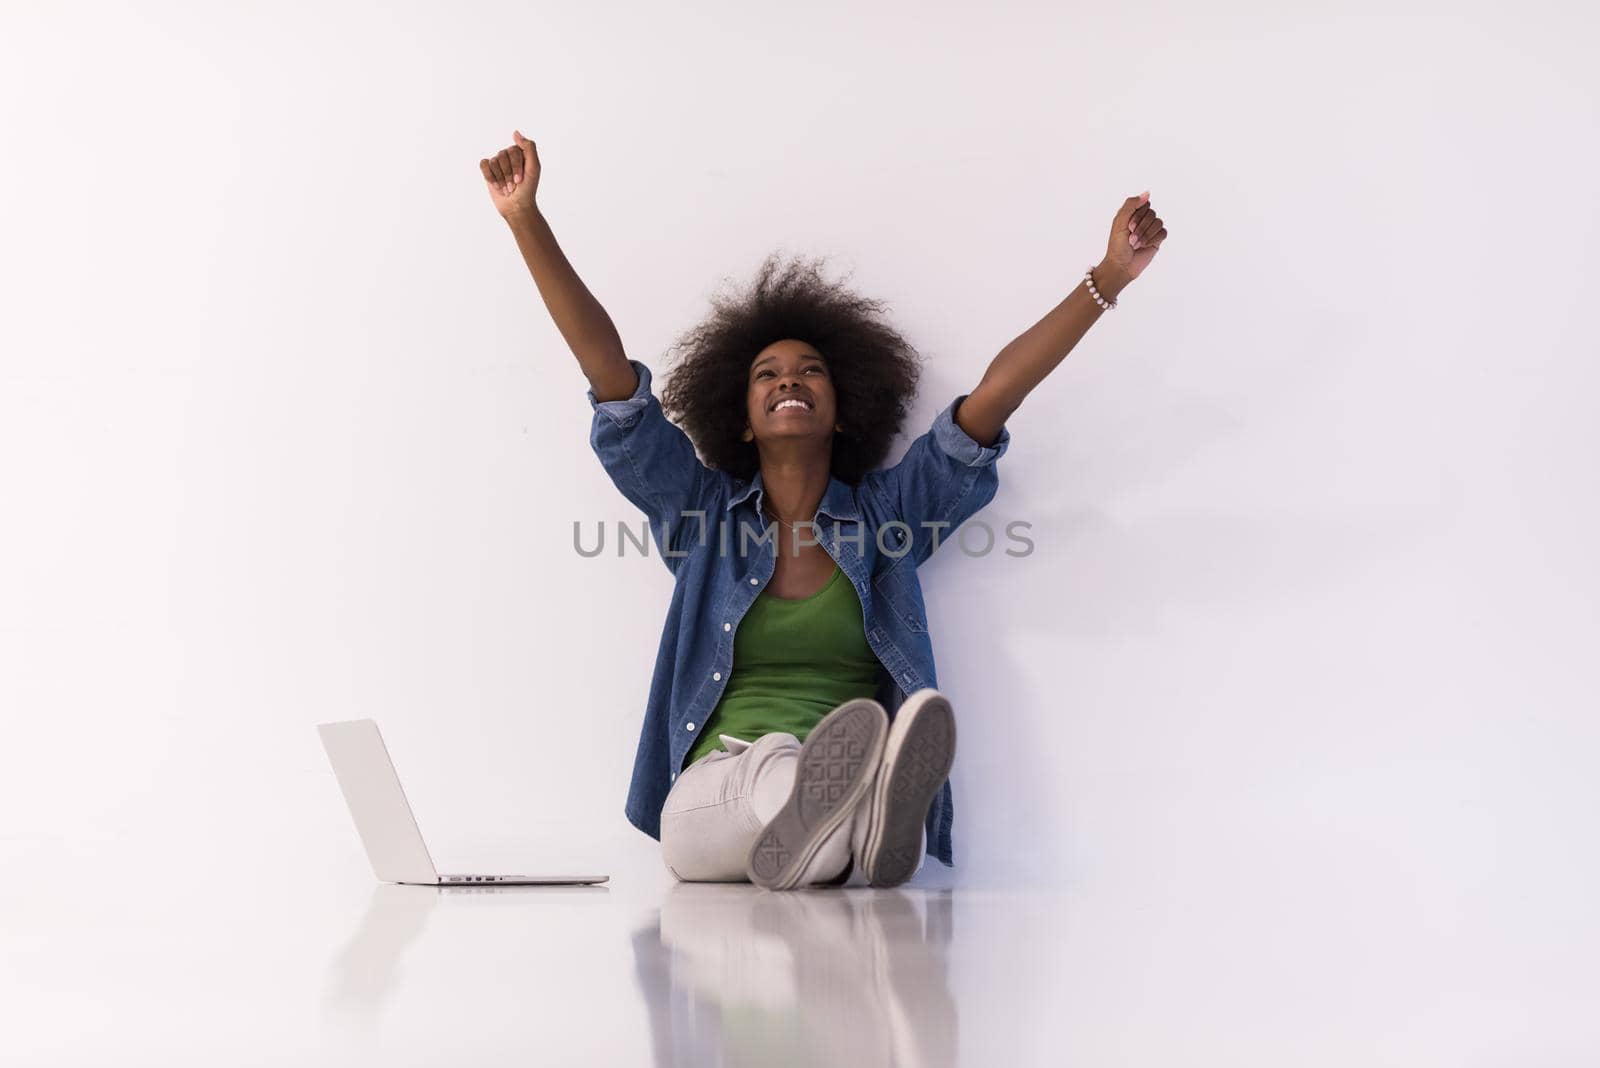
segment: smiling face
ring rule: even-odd
[[[747,382],[747,425],[743,440],[761,443],[789,440],[815,439],[822,444],[829,443],[836,428],[837,400],[828,366],[816,349],[801,340],[782,340],[767,346],[751,361]]]

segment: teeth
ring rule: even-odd
[[[809,404],[798,399],[788,399],[781,402],[775,406],[774,411],[781,410],[787,407],[796,406],[809,409]]]

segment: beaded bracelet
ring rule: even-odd
[[[1101,296],[1092,279],[1092,267],[1084,272],[1084,280],[1089,292],[1098,305],[1103,309],[1114,309],[1117,305],[1116,301],[1108,301]]]

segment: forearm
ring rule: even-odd
[[[993,379],[999,400],[1014,401],[1012,410],[1061,363],[1104,312],[1080,280],[1065,298],[1036,323],[1004,347],[995,357],[985,375],[986,380]],[[1106,301],[1115,301],[1127,283],[1102,265],[1093,269],[1095,287]]]
[[[630,396],[637,385],[637,377],[627,361],[621,339],[608,313],[580,279],[560,247],[543,213],[535,208],[505,217],[548,311],[600,401],[622,399]]]
[[[1066,297],[1030,328],[1007,344],[992,360],[978,386],[956,412],[959,426],[982,445],[993,444],[1005,422],[1031,392],[1061,363],[1104,312],[1080,280]],[[1113,301],[1129,282],[1103,263],[1093,269],[1094,284],[1104,299]]]

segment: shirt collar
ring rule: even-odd
[[[846,520],[859,521],[860,515],[852,487],[831,475],[829,484],[818,509],[819,514],[825,514],[836,520]],[[761,473],[758,469],[751,481],[738,483],[725,508],[729,510],[754,494],[757,513],[761,514],[764,497]]]

